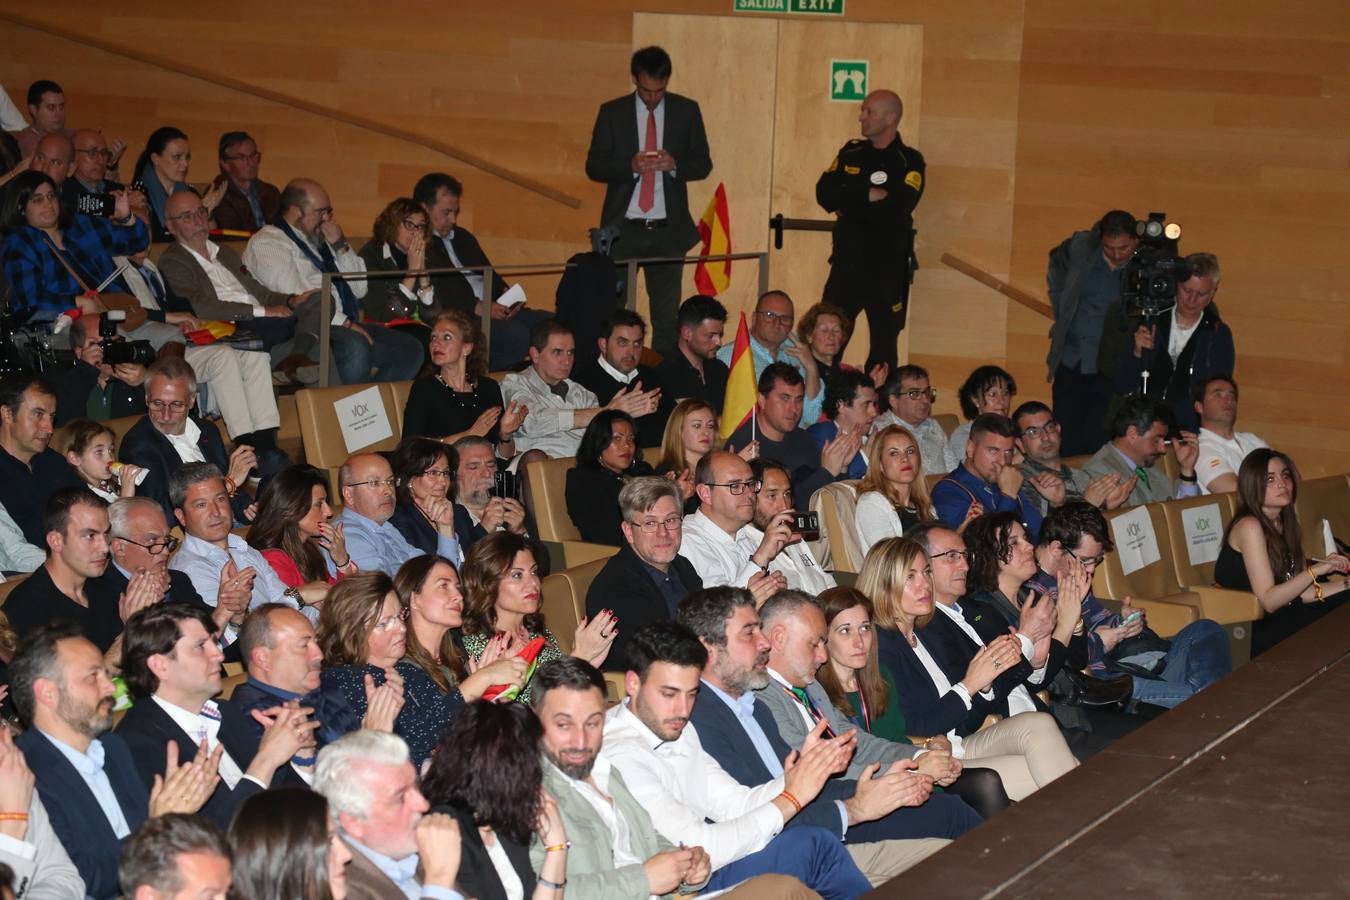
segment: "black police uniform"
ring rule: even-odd
[[[831,269],[822,298],[846,310],[855,320],[861,310],[867,310],[870,338],[867,369],[880,362],[897,366],[897,341],[907,316],[913,242],[913,212],[925,190],[925,161],[918,151],[904,144],[897,133],[889,145],[879,150],[867,139],[850,140],[815,185],[817,201],[825,210],[838,214],[833,233]],[[884,199],[872,202],[867,199],[871,187],[883,188],[887,193]]]

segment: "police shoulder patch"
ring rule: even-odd
[[[833,172],[837,170],[839,166],[839,160],[837,155],[833,160],[830,165],[826,171],[829,172]]]
[[[922,189],[923,175],[917,171],[909,171],[904,178],[905,184],[916,190]]]
[[[860,174],[861,169],[857,166],[847,165],[847,163],[844,167],[845,174],[854,175]]]

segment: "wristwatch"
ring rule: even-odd
[[[302,611],[307,608],[307,604],[298,588],[292,587],[287,587],[284,591],[285,596],[289,597],[296,602],[298,610]]]

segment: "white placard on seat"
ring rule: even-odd
[[[1189,561],[1192,566],[1198,566],[1214,562],[1218,558],[1223,528],[1220,509],[1217,503],[1208,505],[1184,509],[1181,514]]]
[[[347,452],[352,454],[393,436],[392,428],[377,385],[334,401],[333,406],[344,440]]]
[[[1160,560],[1161,556],[1157,538],[1147,506],[1140,506],[1110,520],[1114,539],[1124,575],[1129,575]]]

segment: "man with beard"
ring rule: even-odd
[[[753,553],[759,546],[767,532],[786,515],[786,522],[791,526],[796,509],[792,485],[786,468],[774,460],[761,457],[751,462],[750,467],[754,478],[759,481],[761,486],[756,498],[753,522],[738,532],[737,543],[748,553]],[[814,595],[837,586],[834,577],[823,569],[799,532],[791,531],[791,540],[782,547],[769,564],[769,571],[783,575],[788,587]]]
[[[481,436],[471,435],[459,439],[453,445],[456,466],[454,472],[454,528],[461,552],[467,554],[474,543],[494,532],[503,530],[526,535],[526,509],[515,497],[498,497],[493,495],[498,469],[497,457],[492,442]]]
[[[110,733],[115,692],[99,651],[71,622],[59,622],[37,629],[22,643],[9,671],[14,702],[22,718],[32,726],[15,741],[35,777],[38,793],[50,816],[52,826],[85,882],[85,896],[98,899],[119,897],[118,864],[122,842],[149,818],[175,812],[195,813],[208,799],[215,784],[219,754],[201,754],[179,766],[176,745],[166,749],[166,777],[147,791],[138,774],[129,749],[122,739]]]
[[[674,352],[667,354],[655,370],[666,395],[673,403],[691,397],[703,400],[719,411],[723,404],[729,372],[727,365],[715,356],[722,342],[728,314],[724,306],[710,295],[693,295],[681,304],[678,316],[678,339]]]
[[[555,800],[569,836],[568,880],[579,897],[675,895],[728,887],[734,882],[711,883],[710,858],[702,846],[675,846],[656,831],[647,812],[629,791],[619,773],[600,752],[603,743],[605,714],[605,682],[600,672],[583,660],[568,656],[541,667],[534,677],[531,703],[542,724],[541,752],[544,758],[544,787]],[[794,880],[779,876],[760,876],[723,895],[743,900],[762,897],[776,899],[818,897]],[[531,862],[538,871],[548,850],[537,840],[531,845]],[[598,834],[606,835],[609,845],[598,845],[584,838]]]
[[[601,336],[598,340],[599,356],[584,365],[577,367],[576,380],[595,394],[600,404],[608,404],[619,390],[637,385],[644,391],[660,390],[662,386],[655,370],[641,363],[647,325],[641,316],[626,308],[614,312],[601,326]],[[661,446],[666,419],[674,405],[662,391],[656,411],[637,417],[639,446],[644,448]]]

